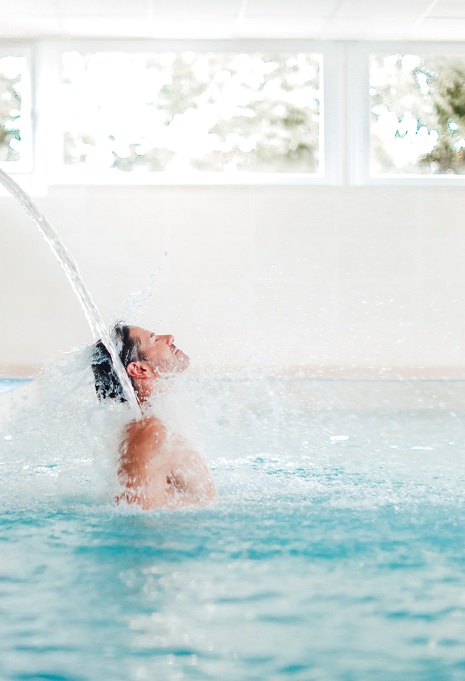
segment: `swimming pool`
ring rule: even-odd
[[[207,453],[220,490],[219,504],[200,510],[141,512],[123,510],[112,505],[104,460],[97,453],[107,447],[96,425],[101,413],[72,389],[59,406],[32,407],[2,435],[0,603],[0,679],[109,680],[180,679],[343,681],[457,680],[465,678],[465,411],[463,382],[373,382],[251,379],[240,381],[184,381],[179,388],[185,425]],[[21,443],[17,424],[32,423],[28,439]],[[50,430],[42,430],[45,416],[51,421]],[[71,404],[80,405],[72,415]]]

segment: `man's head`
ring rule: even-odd
[[[117,324],[113,330],[111,336],[123,365],[130,378],[139,400],[143,400],[151,394],[156,380],[164,375],[180,372],[187,368],[189,364],[189,357],[174,345],[174,337],[170,335],[158,335],[140,327]],[[92,367],[94,374],[96,391],[99,399],[112,398],[122,402],[126,401],[124,397],[120,382],[116,375],[110,355],[103,343],[99,341],[94,347],[92,359]]]

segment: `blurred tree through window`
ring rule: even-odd
[[[244,173],[304,174],[324,177],[323,138],[323,54],[297,51],[257,52],[138,52],[95,49],[87,52],[75,48],[61,51],[61,82],[40,67],[40,84],[46,83],[50,104],[42,97],[39,122],[36,166],[48,172],[59,166],[84,170],[96,178],[107,171],[112,175],[158,173],[179,177],[205,172],[232,176]],[[433,54],[372,51],[368,58],[369,78],[370,175],[380,177],[408,175],[465,175],[465,56],[439,53]],[[0,162],[11,171],[26,172],[32,169],[31,76],[29,69],[33,48],[7,47],[0,54]],[[355,140],[348,137],[346,154],[352,154]],[[342,110],[330,113],[330,120],[344,115]],[[334,98],[329,71],[327,75],[330,95]],[[336,68],[343,69],[342,58]]]
[[[92,53],[66,52],[63,56],[62,104],[65,125],[64,160],[66,165],[99,169],[112,168],[120,171],[185,172],[195,171],[317,173],[320,167],[320,88],[321,55],[307,54],[199,53],[192,52],[139,54],[118,52],[96,52]]]
[[[370,59],[371,165],[372,174],[465,174],[465,58],[457,56],[424,56],[408,54],[371,54]]]
[[[21,138],[21,111],[23,79],[26,67],[26,61],[24,57],[18,56],[0,56],[0,162],[16,162],[20,160]]]

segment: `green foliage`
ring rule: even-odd
[[[10,78],[0,71],[0,161],[19,161],[19,153],[12,145],[12,141],[21,139],[19,123],[21,104],[21,96],[16,86],[21,80],[20,75]]]
[[[196,74],[191,53],[176,54],[171,67],[169,81],[157,92],[154,95],[158,108],[166,114],[165,125],[170,125],[173,121],[175,116],[183,114],[190,109],[194,109],[198,107],[198,99],[202,97],[207,89],[210,80]]]
[[[276,55],[263,58],[264,67],[258,88],[250,86],[242,80],[242,88],[246,90],[248,95],[244,104],[236,108],[236,113],[228,119],[220,119],[210,128],[210,133],[216,135],[222,145],[227,145],[229,140],[235,135],[237,140],[229,145],[229,157],[238,169],[252,171],[271,171],[316,172],[318,168],[319,136],[318,115],[318,100],[309,96],[307,106],[298,106],[293,100],[292,95],[298,88],[310,93],[316,85],[317,66],[312,72],[313,78],[300,75],[298,64],[291,58],[281,55]],[[208,164],[208,157],[203,161]]]
[[[163,171],[173,156],[173,152],[167,149],[159,148],[153,148],[142,154],[138,152],[138,144],[129,144],[129,154],[121,158],[116,152],[112,152],[114,157],[113,167],[125,172],[130,172],[136,169],[142,169],[152,171]]]
[[[438,143],[432,151],[419,161],[423,164],[434,164],[440,173],[465,173],[465,160],[464,151],[460,141],[465,139],[465,64],[458,62],[453,62],[436,69],[431,78],[431,85],[433,104],[437,119],[437,128],[440,133]]]
[[[372,109],[372,159],[377,172],[436,173],[465,174],[465,63],[457,58],[435,57],[418,57],[414,55],[376,55],[371,59],[370,90]],[[392,130],[389,136],[389,124]]]
[[[128,68],[132,68],[133,80],[141,84],[136,92],[128,82],[117,84],[121,91],[121,107],[129,111],[128,119],[121,123],[109,108],[103,97],[115,102],[115,92],[110,92],[107,77],[105,88],[96,88],[91,55],[85,62],[75,61],[81,71],[75,76],[82,84],[84,76],[93,82],[93,100],[89,105],[95,107],[95,118],[101,117],[94,129],[79,129],[80,121],[69,126],[65,141],[65,162],[69,164],[100,163],[96,158],[99,148],[111,166],[125,172],[142,168],[151,171],[195,169],[209,171],[240,170],[257,171],[314,172],[318,171],[319,139],[319,63],[317,58],[307,54],[287,55],[200,53],[185,52],[178,54],[150,55],[133,55]],[[72,96],[72,72],[66,79]],[[83,118],[93,120],[88,108]],[[127,99],[132,96],[132,107],[128,110]],[[95,91],[102,100],[95,101]],[[115,55],[121,65],[121,55]]]

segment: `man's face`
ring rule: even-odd
[[[130,337],[139,339],[139,348],[141,353],[146,357],[149,364],[155,369],[157,373],[171,373],[183,371],[189,366],[190,358],[174,345],[174,337],[171,335],[158,335],[148,330],[138,327],[132,326],[130,332]]]

